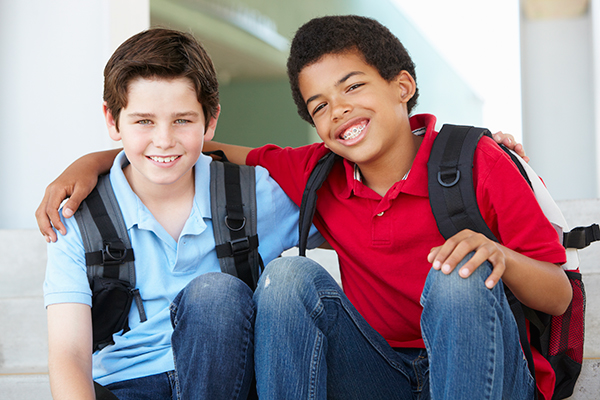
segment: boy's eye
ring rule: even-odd
[[[348,91],[351,91],[356,89],[364,85],[363,83],[358,83],[351,85],[348,89]]]
[[[183,119],[177,119],[176,121],[175,119],[175,124],[185,124],[191,121]]]
[[[137,124],[144,125],[150,125],[152,123],[151,120],[145,119],[146,120],[141,120],[137,121]]]
[[[317,113],[322,109],[324,108],[326,104],[322,103],[324,104],[320,104],[313,110],[312,114],[313,116]]]

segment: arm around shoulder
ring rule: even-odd
[[[82,201],[86,198],[96,185],[98,176],[109,171],[116,156],[121,149],[115,149],[87,154],[81,157],[74,162],[55,180],[47,187],[43,198],[35,213],[39,229],[47,242],[56,241],[57,237],[53,225],[62,235],[66,235],[66,229],[60,219],[58,210],[63,200],[68,199],[63,208],[63,215],[67,218],[71,217]]]
[[[248,147],[236,145],[227,144],[211,141],[206,141],[204,145],[203,151],[210,152],[220,150],[224,152],[227,159],[231,162],[235,164],[242,165],[246,165],[246,160],[247,156],[253,149],[252,147]]]

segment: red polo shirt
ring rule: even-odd
[[[434,130],[435,116],[424,114],[411,117],[411,130],[426,128],[426,133],[407,178],[395,183],[383,198],[354,177],[354,164],[346,160],[336,163],[319,191],[314,223],[324,237],[338,253],[344,292],[363,317],[394,347],[424,347],[420,327],[421,306],[419,301],[426,277],[431,267],[426,258],[430,249],[444,243],[430,208],[427,183],[427,163],[433,142],[437,134]],[[532,191],[510,159],[490,138],[484,138],[478,145],[474,160],[474,182],[478,204],[485,221],[502,244],[533,259],[555,263],[565,263],[565,250],[559,242],[557,234],[540,209]],[[310,173],[317,162],[328,150],[320,143],[296,148],[280,148],[271,144],[254,150],[247,156],[247,164],[264,166],[293,201],[300,206],[303,191]]]

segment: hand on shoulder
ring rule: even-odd
[[[531,160],[526,156],[524,148],[522,144],[515,141],[514,136],[510,134],[504,133],[500,131],[493,134],[493,138],[497,143],[502,144],[511,150],[515,151],[516,153],[528,163]]]

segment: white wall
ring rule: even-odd
[[[0,163],[0,228],[36,228],[34,212],[43,196],[44,188],[71,162],[84,153],[114,146],[106,132],[101,112],[103,76],[103,67],[115,47],[129,36],[149,26],[149,0],[51,0],[5,1],[0,2],[0,137],[2,144],[2,155]]]
[[[593,20],[591,12],[583,16],[567,19],[531,20],[523,17],[521,25],[522,94],[523,114],[523,140],[533,167],[542,177],[554,198],[558,200],[567,199],[598,198],[598,178],[594,83],[596,74],[594,68]]]
[[[596,174],[596,184],[597,192],[595,197],[600,199],[600,0],[591,0],[590,10],[592,22],[592,38],[593,74],[594,78],[593,82],[594,100],[595,132],[595,136]]]

